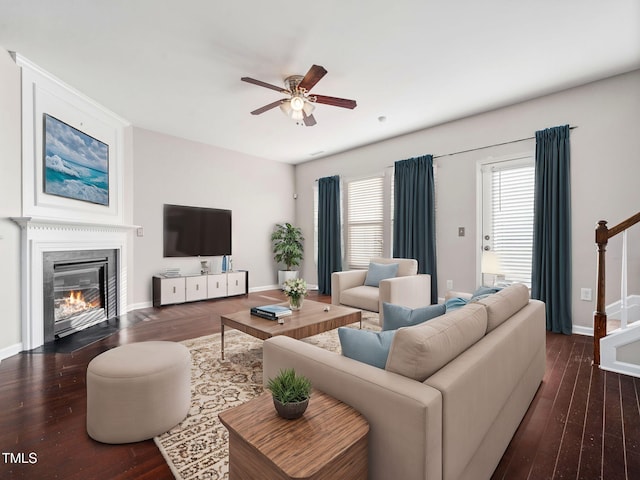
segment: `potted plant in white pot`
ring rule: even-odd
[[[273,244],[274,259],[277,263],[286,265],[286,270],[280,270],[278,273],[278,282],[281,287],[287,279],[297,278],[298,272],[292,269],[292,267],[297,267],[303,259],[304,247],[303,243],[304,239],[301,229],[288,223],[277,224],[271,236],[271,240]]]

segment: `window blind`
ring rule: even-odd
[[[367,268],[371,258],[383,255],[384,213],[383,209],[384,189],[383,176],[352,181],[347,184],[347,254],[346,258],[349,268]]]
[[[533,237],[534,184],[535,174],[533,165],[515,166],[504,165],[491,167],[491,189],[492,249],[499,257],[505,280],[509,282],[519,282],[531,286],[531,272]]]

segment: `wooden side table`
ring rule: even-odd
[[[303,417],[295,420],[286,420],[279,417],[274,408],[271,394],[267,392],[251,401],[220,413],[218,418],[229,431],[229,480],[254,480],[258,478],[281,479],[310,479],[317,480],[332,479],[366,480],[368,473],[368,423],[362,415],[349,406],[318,390],[313,390],[309,405]]]

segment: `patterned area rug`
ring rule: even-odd
[[[220,360],[220,333],[181,342],[190,349],[192,360],[192,405],[185,420],[168,432],[154,439],[176,478],[180,480],[215,480],[228,478],[228,432],[218,419],[218,413],[248,401],[263,392],[262,367],[262,341],[241,332],[229,329],[225,331],[225,360]],[[337,329],[302,340],[328,350],[339,352],[340,348]],[[363,312],[363,328],[379,330],[377,313]],[[350,327],[358,328],[358,322]]]

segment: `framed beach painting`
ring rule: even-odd
[[[107,206],[109,205],[109,146],[99,140],[88,135],[58,119],[45,113],[44,118],[44,140],[43,145],[44,155],[44,193],[86,202]]]

